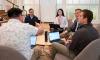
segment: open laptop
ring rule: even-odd
[[[55,29],[60,28],[60,25],[58,24],[49,24],[50,28],[54,28]]]
[[[53,32],[57,32],[61,33],[65,30],[62,28],[61,29],[59,24],[49,24],[50,28],[50,31]]]
[[[31,36],[30,41],[31,39],[31,48],[32,48],[36,45],[37,37],[35,36]]]
[[[48,36],[48,37],[51,43],[52,42],[58,42],[60,40],[60,36],[59,32],[50,32]]]

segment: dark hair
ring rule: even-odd
[[[7,11],[8,17],[12,18],[13,17],[19,17],[20,14],[22,14],[22,10],[18,8],[11,8],[11,9]]]
[[[81,9],[77,8],[79,9],[75,9],[75,11],[80,10],[81,12]]]
[[[30,8],[29,11],[34,9]]]
[[[83,9],[85,10],[82,10],[83,14],[83,18],[87,18],[87,22],[90,23],[91,23],[91,22],[93,18],[93,12],[87,9]]]
[[[56,17],[59,16],[58,11],[61,10],[62,12],[62,16],[64,16],[64,12],[63,9],[58,9],[57,12]]]

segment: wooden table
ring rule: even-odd
[[[51,42],[50,44],[49,39],[46,43],[45,40],[45,32],[41,35],[37,36],[37,40],[36,44],[39,45],[51,45]],[[44,31],[46,31],[50,32],[50,29],[49,24],[45,23],[47,24],[43,23],[41,25],[44,29]]]
[[[46,43],[45,41],[45,35],[43,34],[44,35],[37,36],[37,39],[36,44],[39,45],[51,45],[50,41],[48,39]]]

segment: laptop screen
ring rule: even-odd
[[[31,36],[31,45],[36,45],[36,40],[37,40],[36,36]]]
[[[49,35],[49,40],[51,41],[55,40],[60,39],[60,37],[59,32],[50,32]]]

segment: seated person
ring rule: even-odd
[[[36,26],[36,23],[34,22],[40,23],[40,20],[37,19],[39,18],[34,15],[34,10],[33,9],[29,9],[29,15],[25,17],[25,21],[23,22],[28,23],[31,25]]]
[[[68,27],[68,22],[65,16],[64,15],[63,9],[58,9],[57,13],[56,18],[54,21],[54,24],[59,24],[61,29],[62,27],[64,29]]]
[[[71,31],[74,32],[78,30],[78,27],[80,27],[80,24],[78,22],[78,18],[81,12],[81,9],[75,9],[75,15],[76,19],[75,19],[73,24],[70,28]]]
[[[78,18],[81,12],[81,9],[75,9],[75,15],[76,19],[75,19],[73,24],[71,25],[73,26],[71,26],[65,30],[65,31],[61,33],[61,37],[64,38],[65,37],[66,39],[69,35],[70,32],[74,32],[81,28],[81,24],[78,22]],[[66,37],[66,36],[67,36],[67,37]]]
[[[59,31],[61,34],[68,26],[68,22],[65,16],[64,15],[63,9],[58,9],[55,20],[54,19],[54,24],[52,24],[53,28],[51,28],[51,23],[50,26],[50,31]]]
[[[43,34],[43,30],[41,26],[39,25],[38,25],[35,27],[31,25],[23,23],[23,21],[22,10],[18,8],[11,8],[11,9],[7,11],[8,17],[10,18],[7,23],[3,24],[0,28],[0,45],[10,47],[14,49],[15,49],[20,53],[28,60],[30,60],[32,55],[33,51],[32,52],[30,45],[31,47],[31,42],[30,44],[31,41],[30,40],[31,36],[36,36],[42,34]]]
[[[82,24],[82,27],[76,31],[72,37],[72,41],[71,41],[69,46],[63,45],[56,42],[53,42],[52,45],[52,50],[53,50],[50,56],[52,59],[53,60],[54,60],[55,54],[58,53],[62,54],[63,55],[72,59],[80,53],[90,42],[98,38],[99,36],[99,34],[95,28],[93,27],[91,22],[93,18],[93,14],[92,11],[86,9],[82,10],[82,11],[79,17],[78,18],[80,24]],[[39,59],[36,57],[40,57],[40,54],[35,54],[41,52],[38,50],[40,49],[34,48],[34,52],[35,50],[34,55],[33,57],[37,60]],[[65,43],[69,44],[66,42],[65,42]]]

